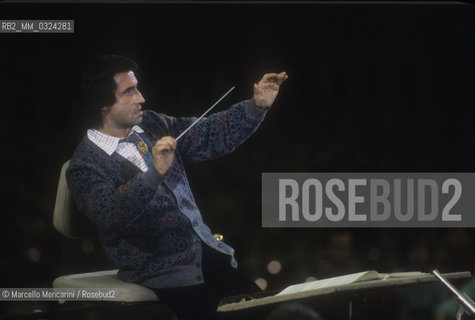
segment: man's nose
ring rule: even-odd
[[[138,95],[137,96],[137,101],[138,99],[137,103],[144,103],[145,101],[144,97],[143,96],[140,91],[137,90]]]

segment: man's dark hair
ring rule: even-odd
[[[117,89],[117,85],[114,79],[115,74],[131,71],[137,72],[138,67],[135,61],[125,57],[117,55],[100,55],[90,60],[87,64],[84,70],[81,83],[81,107],[84,111],[85,125],[89,128],[98,128],[102,126],[102,113],[101,108],[115,104],[115,93]]]

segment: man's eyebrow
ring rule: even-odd
[[[131,90],[136,88],[136,86],[130,86],[128,87],[121,92],[119,93],[122,94],[123,94]]]

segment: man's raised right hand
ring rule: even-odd
[[[168,136],[164,136],[156,142],[155,146],[152,149],[153,160],[154,166],[159,173],[163,175],[168,171],[172,164],[174,159],[174,152],[176,148],[176,140],[172,137]]]

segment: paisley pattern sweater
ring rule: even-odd
[[[91,220],[97,229],[100,242],[109,258],[116,263],[119,268],[118,277],[124,281],[140,283],[149,287],[164,288],[186,286],[204,283],[201,268],[202,246],[206,245],[228,256],[233,267],[237,267],[233,248],[214,238],[208,226],[204,224],[201,214],[196,205],[187,179],[184,167],[186,163],[193,163],[218,157],[231,152],[255,131],[264,118],[266,111],[257,108],[253,99],[234,104],[230,109],[202,119],[178,141],[175,156],[175,160],[165,175],[161,175],[152,165],[145,173],[115,152],[111,157],[86,137],[82,141],[75,150],[66,173],[68,185],[79,209],[83,213]],[[164,136],[176,137],[188,127],[197,118],[176,118],[144,110],[141,127],[144,131],[141,136],[151,150],[157,140]]]

